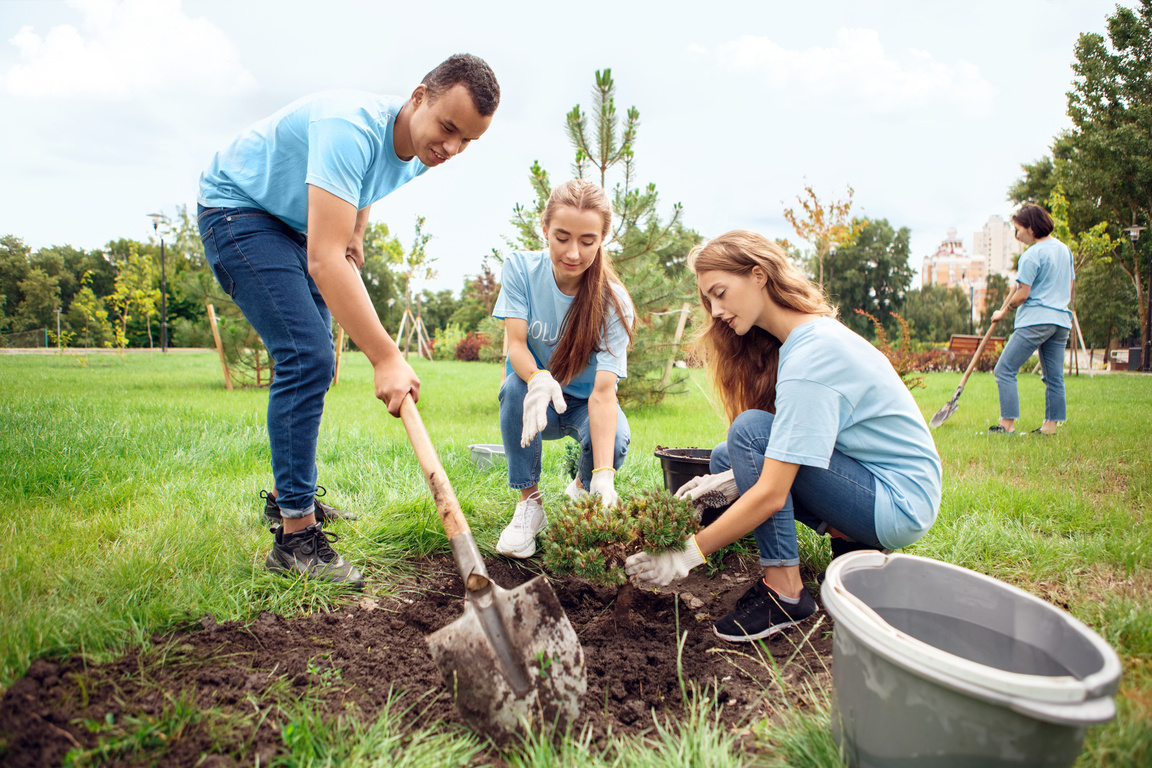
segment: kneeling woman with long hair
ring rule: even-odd
[[[713,381],[730,422],[727,441],[712,450],[710,474],[687,483],[677,494],[688,498],[719,490],[732,504],[718,519],[685,542],[685,549],[655,556],[642,553],[629,557],[625,569],[635,583],[662,586],[684,577],[707,556],[753,531],[765,574],[737,603],[734,610],[714,624],[715,634],[728,641],[741,642],[767,637],[812,615],[818,608],[801,580],[795,520],[833,537],[833,552],[862,548],[893,549],[913,543],[929,529],[938,514],[941,492],[941,464],[926,423],[904,383],[881,352],[839,322],[819,289],[790,262],[781,246],[754,232],[737,230],[714,239],[689,255],[703,307],[713,319],[700,335]]]
[[[499,392],[501,429],[510,487],[520,491],[521,500],[497,544],[497,553],[524,559],[535,554],[535,536],[547,522],[538,487],[541,470],[542,439],[576,438],[582,448],[576,477],[565,492],[574,497],[590,492],[600,495],[606,507],[618,502],[613,479],[626,455],[630,437],[628,423],[615,397],[618,379],[627,376],[627,356],[634,314],[629,295],[614,271],[603,244],[610,230],[612,213],[608,199],[599,185],[574,179],[553,189],[542,216],[542,229],[549,248],[541,253],[511,253],[503,265],[501,291],[492,315],[504,319],[508,345],[507,374]]]

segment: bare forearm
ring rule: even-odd
[[[696,535],[696,541],[704,554],[708,555],[742,538],[779,511],[785,504],[799,466],[766,458],[759,480],[739,498],[714,522]]]
[[[600,393],[594,391],[588,402],[589,426],[591,439],[594,468],[614,467],[614,450],[616,435],[618,402],[614,392]]]
[[[316,253],[310,243],[308,251],[309,272],[334,318],[364,353],[374,366],[400,353],[397,346],[382,326],[362,280],[354,267],[346,259],[342,250],[334,250],[330,253]]]

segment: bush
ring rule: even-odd
[[[627,557],[641,551],[656,553],[679,548],[686,538],[699,530],[691,501],[677,499],[663,489],[646,491],[629,499],[621,499],[620,508],[604,508],[599,496],[588,495],[576,500],[566,499],[542,536],[544,566],[552,572],[558,574],[570,573],[586,580],[607,585],[624,585],[627,581],[623,566]]]
[[[465,337],[465,333],[459,324],[449,322],[446,327],[438,332],[433,342],[432,356],[434,360],[450,360],[456,357],[457,346]]]
[[[487,345],[487,338],[469,332],[463,339],[458,342],[455,348],[455,359],[462,361],[476,361],[480,360],[480,350]]]
[[[883,327],[875,317],[864,310],[856,309],[855,312],[865,316],[872,322],[876,332],[876,345],[886,356],[909,389],[925,386],[923,376],[912,375],[932,372],[965,371],[971,360],[971,356],[955,356],[946,349],[935,347],[920,349],[911,341],[908,323],[898,314],[893,312],[901,330],[900,346],[893,349]],[[986,346],[974,370],[983,372],[992,371],[1002,351],[1002,344]]]
[[[504,322],[499,319],[489,316],[480,323],[476,333],[490,341],[480,348],[479,356],[480,362],[497,362],[502,363],[504,359],[503,351],[504,329]]]

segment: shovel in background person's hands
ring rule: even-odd
[[[997,325],[999,321],[990,321],[989,326],[972,357],[959,385],[950,401],[934,414],[929,422],[929,426],[934,429],[944,423],[949,417],[955,413],[959,405],[959,400],[967,380],[975,368],[981,355]],[[1001,308],[1001,312],[1007,308],[1014,291],[1009,291]]]

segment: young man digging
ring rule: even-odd
[[[420,381],[380,322],[357,271],[364,263],[363,239],[372,204],[429,169],[449,160],[486,132],[499,101],[499,87],[491,68],[477,56],[454,55],[429,72],[407,98],[350,91],[333,91],[306,97],[249,127],[216,156],[199,180],[198,223],[207,259],[222,287],[235,301],[261,337],[276,365],[269,395],[267,422],[275,487],[266,497],[265,516],[273,521],[274,544],[266,562],[268,569],[362,586],[363,575],[331,548],[336,537],[319,527],[327,518],[352,517],[317,501],[316,449],[325,396],[334,374],[335,359],[330,321],[333,315],[373,365],[375,395],[397,416],[405,394],[418,398]]]

